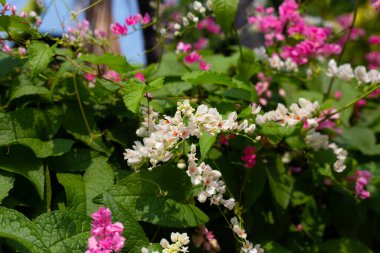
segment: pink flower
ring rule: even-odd
[[[84,76],[84,78],[88,81],[93,82],[96,78],[96,76],[88,73],[87,72]]]
[[[26,18],[27,17],[27,13],[24,11],[23,10],[20,14],[21,19],[22,18]]]
[[[244,167],[249,168],[251,168],[255,166],[256,164],[256,154],[254,152],[256,151],[256,147],[247,146],[243,152],[244,155],[241,158],[241,159],[244,163]]]
[[[100,29],[95,29],[94,33],[96,37],[102,39],[100,38],[105,38],[106,34],[106,32],[104,30]]]
[[[205,48],[207,47],[209,42],[208,39],[207,39],[203,37],[202,37],[195,43],[194,47],[196,50],[200,50]]]
[[[122,80],[119,74],[116,72],[112,70],[108,70],[104,75],[104,79],[105,78],[114,82],[121,82]]]
[[[148,14],[150,13],[145,13],[145,14],[141,19],[141,23],[145,25],[146,24],[150,23],[151,19],[150,15]]]
[[[177,48],[176,48],[178,52],[182,52],[186,53],[190,52],[191,48],[191,44],[187,43],[182,43],[184,42],[180,41],[177,46]]]
[[[216,23],[212,17],[208,17],[198,23],[197,28],[199,30],[205,29],[206,30],[211,33],[218,34],[222,33],[221,32],[221,29],[219,25]]]
[[[368,184],[372,176],[372,173],[368,171],[362,170],[357,170],[354,177],[356,179],[355,186],[355,194],[356,196],[361,198],[362,199],[366,199],[370,197],[370,192],[368,192],[365,188]]]
[[[128,28],[124,25],[119,24],[121,23],[116,22],[116,23],[111,25],[111,31],[116,35],[126,35],[128,32]]]
[[[380,0],[369,0],[371,4],[376,10],[380,10]]]
[[[374,35],[370,36],[369,41],[368,39],[369,44],[376,45],[380,44],[380,35]]]
[[[26,55],[26,49],[23,47],[19,47],[18,50],[19,55],[22,56]]]
[[[302,232],[303,231],[303,227],[302,224],[298,224],[297,226],[297,230],[298,232]]]
[[[339,99],[343,96],[343,92],[339,91],[336,91],[334,94],[334,98],[338,100],[341,100]]]
[[[134,77],[142,82],[146,83],[145,82],[146,80],[144,74],[140,72],[137,72]]]
[[[141,16],[142,15],[138,14],[133,16],[132,15],[127,18],[126,19],[126,24],[129,26],[134,26],[138,24],[140,20]]]
[[[108,208],[101,207],[99,210],[91,215],[93,221],[91,225],[91,236],[88,240],[88,248],[86,253],[115,252],[120,252],[124,246],[125,238],[121,235],[124,229],[123,225],[119,222],[112,224],[111,219],[111,212]]]
[[[184,61],[188,64],[192,64],[201,60],[201,58],[200,54],[195,51],[194,51],[189,54],[190,55],[185,56]]]
[[[202,70],[206,71],[210,69],[211,65],[212,64],[207,64],[206,62],[201,60],[200,62],[199,60],[199,68]]]

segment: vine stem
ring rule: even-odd
[[[338,110],[330,114],[327,114],[325,117],[320,123],[324,122],[324,121],[333,116],[341,112],[350,107],[356,103],[360,100],[367,97],[369,95],[378,89],[380,89],[380,84],[377,84],[376,86],[368,91],[351,102],[347,104]]]
[[[74,76],[73,79],[75,91],[76,96],[77,100],[85,125],[86,128],[89,133],[90,137],[90,143],[91,143],[93,136],[93,134],[88,122],[84,109],[82,103],[79,93],[76,78],[76,76]]]
[[[355,0],[355,5],[354,9],[353,18],[347,34],[347,38],[343,45],[341,53],[339,56],[338,60],[337,65],[340,65],[341,61],[342,61],[345,50],[348,43],[350,39],[355,23],[357,17],[359,2],[358,4],[358,0]],[[330,80],[330,81],[327,92],[326,93],[324,97],[325,97],[325,99],[329,97],[335,79],[334,75]]]
[[[69,57],[65,55],[58,54],[56,55],[64,58],[74,66],[83,72],[86,73],[93,75],[94,75],[94,73],[87,70],[81,66],[72,59]],[[120,88],[124,88],[124,85],[118,83],[111,80],[105,78],[101,76],[97,76],[97,78],[108,81],[120,87]]]

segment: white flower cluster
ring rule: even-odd
[[[145,137],[149,135],[149,133],[155,131],[155,126],[158,119],[159,114],[156,112],[155,112],[150,108],[144,108],[143,107],[142,112],[144,116],[143,122],[142,122],[140,127],[136,132],[137,136],[141,137]]]
[[[264,253],[264,249],[262,249],[260,244],[258,244],[253,247],[253,243],[246,239],[247,237],[247,235],[245,231],[240,225],[238,221],[237,217],[233,217],[230,221],[231,221],[232,228],[234,232],[237,236],[243,240],[243,245],[241,249],[241,253]]]
[[[200,137],[202,131],[212,135],[218,134],[222,131],[240,131],[247,134],[252,133],[255,129],[255,124],[250,124],[245,119],[240,125],[237,121],[237,113],[233,112],[228,115],[228,119],[224,120],[215,108],[209,108],[205,105],[200,105],[194,114],[195,109],[190,106],[188,99],[182,103],[177,103],[178,107],[174,117],[166,116],[157,123],[153,116],[149,124],[151,134],[143,139],[143,143],[137,140],[131,149],[125,149],[124,158],[133,169],[138,170],[149,161],[152,166],[150,170],[160,162],[167,162],[172,156],[171,149],[175,147],[179,141],[184,140],[192,136]],[[142,134],[146,132],[148,124],[145,124],[142,129],[137,131]],[[151,123],[155,125],[150,126]]]
[[[299,121],[306,121],[309,126],[317,126],[318,124],[314,115],[319,109],[319,103],[315,102],[313,103],[303,98],[299,98],[298,103],[293,103],[290,107],[290,112],[283,104],[279,103],[276,110],[270,111],[262,115],[258,114],[256,117],[256,124],[261,125],[265,123],[270,121],[278,123],[283,126],[287,125],[292,126],[296,125]]]
[[[208,165],[203,162],[201,164],[197,165],[196,161],[198,160],[196,157],[196,147],[193,143],[191,146],[190,152],[188,155],[188,169],[186,172],[191,179],[192,185],[203,185],[203,189],[198,195],[198,202],[204,203],[209,198],[211,204],[218,205],[222,204],[231,211],[235,205],[235,199],[231,198],[226,200],[223,197],[224,192],[225,194],[226,188],[224,182],[220,180],[221,174],[218,170],[214,170]]]
[[[334,170],[339,173],[344,171],[346,168],[345,161],[347,157],[347,151],[344,149],[339,147],[334,143],[329,143],[328,135],[324,135],[314,131],[310,132],[305,138],[305,140],[306,144],[314,150],[317,151],[321,149],[332,149],[337,158],[337,160],[334,164]]]
[[[288,58],[284,61],[276,54],[272,54],[271,58],[267,55],[266,50],[264,47],[254,48],[254,52],[257,58],[258,59],[265,63],[269,63],[269,66],[274,69],[278,71],[293,72],[298,72],[298,65],[293,61],[289,58]]]
[[[178,23],[174,23],[173,25],[174,31],[174,35],[179,37],[182,33],[181,32],[182,27],[185,27],[190,25],[191,23],[196,24],[199,22],[199,17],[196,15],[205,16],[207,8],[209,10],[211,10],[211,8],[212,3],[210,0],[205,3],[205,7],[201,2],[197,1],[195,1],[191,4],[191,8],[194,10],[194,14],[193,12],[188,12],[186,16],[182,17],[182,24]]]
[[[359,66],[355,68],[355,70],[352,69],[351,65],[347,63],[340,66],[337,66],[336,60],[332,59],[331,59],[328,64],[328,68],[326,74],[327,76],[331,77],[335,77],[342,80],[346,81],[350,81],[354,79],[355,79],[360,83],[379,83],[380,81],[380,73],[376,70],[371,70],[367,72],[366,68],[363,66]]]
[[[171,238],[172,244],[170,244],[167,240],[163,238],[160,242],[160,245],[164,248],[162,252],[163,253],[180,253],[180,252],[184,253],[189,252],[188,249],[187,245],[186,247],[185,245],[189,244],[190,240],[187,234],[185,233],[179,234],[181,233],[175,232],[177,233],[171,233]]]

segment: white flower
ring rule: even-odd
[[[376,70],[373,69],[368,72],[368,76],[370,80],[371,83],[379,83],[380,81],[380,73]]]
[[[257,103],[252,103],[251,105],[252,111],[250,112],[254,115],[258,114],[261,110],[261,106],[256,104]]]
[[[337,76],[340,79],[346,81],[350,81],[355,77],[351,66],[350,64],[344,64],[340,66],[339,65]]]
[[[365,67],[363,66],[360,66],[356,67],[354,72],[355,76],[359,82],[366,83],[372,82],[371,81],[371,80],[368,75]]]
[[[230,199],[225,200],[223,204],[227,209],[232,210],[233,210],[233,209],[235,205],[235,200],[234,198],[230,198]]]
[[[327,69],[326,75],[330,77],[335,77],[338,73],[338,69],[336,61],[333,59],[331,59],[328,64],[328,71]]]
[[[203,7],[202,3],[199,2],[199,1],[195,1],[194,0],[193,5],[194,10],[198,11]]]

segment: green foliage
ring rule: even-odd
[[[237,9],[239,2],[238,0],[214,0],[212,3],[212,8],[214,13],[216,17],[217,22],[219,23],[223,30],[226,34],[230,32],[233,28]]]
[[[37,75],[47,68],[48,65],[52,59],[52,58],[54,54],[54,48],[51,48],[47,43],[36,41],[37,42],[32,42],[28,48],[29,52],[29,65],[32,71],[32,76],[36,76]]]
[[[205,132],[201,135],[199,143],[200,147],[201,157],[204,158],[206,157],[207,153],[208,153],[215,142],[217,138],[217,135],[210,135]]]
[[[282,162],[280,157],[277,157],[275,161],[271,160],[268,165],[267,172],[270,190],[272,191],[275,202],[283,209],[285,209],[288,207],[293,189],[294,183],[294,178],[287,174],[286,168]]]
[[[114,186],[107,191],[107,192],[113,199],[121,204],[123,208],[129,210],[132,215],[139,220],[162,226],[173,227],[195,227],[208,221],[208,216],[192,204],[188,203],[188,198],[191,194],[192,188],[188,178],[184,172],[172,167],[165,166],[156,168],[152,171],[142,171],[131,175],[120,181]],[[177,180],[166,180],[171,177]],[[175,189],[183,189],[180,193]]]
[[[57,211],[44,214],[36,218],[33,222],[17,211],[1,207],[0,208],[0,236],[10,239],[20,244],[26,248],[20,249],[24,252],[47,252],[51,253],[60,252],[82,252],[86,249],[87,239],[90,235],[89,230],[90,226],[88,218],[72,212],[67,212]]]
[[[130,70],[134,68],[127,62],[127,60],[125,56],[120,56],[109,53],[105,53],[104,55],[98,56],[94,54],[84,54],[80,56],[80,60],[87,62],[89,62],[97,65],[102,64],[107,66],[111,69],[122,73]]]

